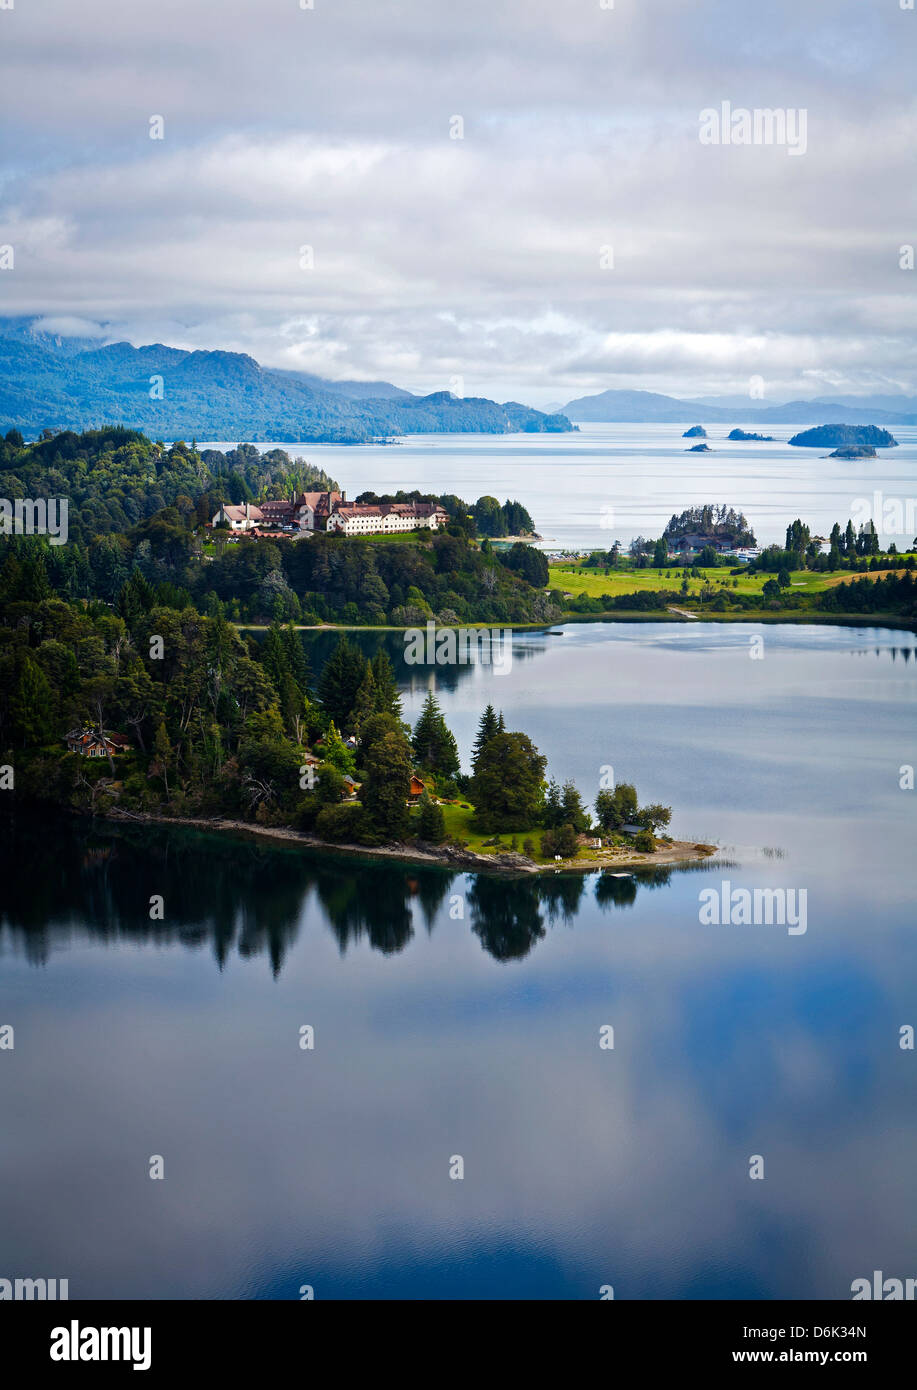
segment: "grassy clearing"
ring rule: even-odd
[[[375,544],[384,543],[393,543],[423,545],[428,545],[432,543],[432,537],[435,533],[430,528],[426,528],[421,532],[370,533],[364,534],[359,532],[357,539]],[[351,538],[345,536],[341,538],[346,540]]]
[[[502,850],[512,850],[513,833],[506,833],[496,836],[480,833],[472,829],[471,824],[474,809],[466,802],[442,805],[448,838],[459,840],[475,853],[497,855]],[[534,827],[515,832],[516,846],[520,853],[525,839],[530,839],[538,851],[542,832],[542,827]],[[488,845],[483,842],[497,838],[498,844]],[[545,862],[536,851],[535,858],[537,862]]]
[[[646,569],[640,570],[623,569],[611,570],[607,576],[602,569],[583,568],[579,563],[566,561],[550,566],[549,586],[575,597],[584,594],[590,597],[613,596],[646,590],[661,591],[671,595],[673,603],[685,597],[681,594],[682,570],[678,567],[671,567],[667,570]],[[702,568],[692,572],[688,583],[694,594],[707,578],[715,588],[723,587],[727,593],[760,595],[765,582],[774,575],[742,573],[732,577],[725,568]],[[854,572],[844,571],[818,573],[804,570],[791,573],[791,588],[793,592],[814,593],[861,576]]]

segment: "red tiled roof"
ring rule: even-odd
[[[247,513],[245,505],[224,505],[220,508],[224,515],[231,520],[238,521],[249,520],[256,521],[262,519],[262,512],[259,507],[249,504]]]

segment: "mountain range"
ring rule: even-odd
[[[45,428],[80,430],[106,425],[126,425],[161,440],[188,439],[360,443],[400,435],[446,432],[502,433],[570,431],[573,427],[563,415],[549,415],[513,401],[499,404],[484,398],[458,398],[447,390],[420,397],[386,382],[329,381],[311,374],[264,368],[247,354],[222,351],[188,351],[160,344],[136,347],[127,342],[101,344],[97,339],[62,337],[39,331],[26,319],[0,320],[0,432],[14,427],[30,438]]]
[[[607,390],[573,400],[561,408],[561,413],[573,422],[668,423],[700,424],[715,423],[802,424],[812,426],[842,422],[846,424],[917,425],[917,397],[854,397],[795,401],[772,405],[757,404],[746,397],[720,397],[690,400],[639,390]],[[899,409],[888,409],[888,402],[900,401]]]
[[[340,443],[362,443],[404,435],[452,432],[493,433],[570,431],[579,422],[742,424],[813,426],[834,424],[917,425],[917,397],[884,395],[801,400],[769,405],[740,396],[687,399],[641,390],[609,390],[578,398],[547,412],[515,402],[499,403],[479,397],[458,397],[445,390],[420,397],[387,381],[329,380],[310,373],[264,367],[247,354],[217,350],[184,350],[159,343],[137,347],[126,341],[106,343],[97,338],[64,336],[43,330],[37,320],[0,317],[0,433],[16,427],[28,438],[46,428],[79,430],[116,424],[139,429],[153,438]]]

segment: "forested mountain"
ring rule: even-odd
[[[312,375],[266,369],[246,354],[218,351],[187,351],[160,344],[136,347],[125,341],[102,345],[87,339],[69,340],[35,332],[20,320],[8,320],[0,326],[0,429],[16,428],[32,438],[44,428],[82,430],[117,424],[139,429],[160,440],[200,438],[359,443],[390,436],[451,431],[485,433],[569,431],[572,427],[564,416],[545,414],[514,402],[499,404],[483,398],[459,398],[444,390],[420,398],[387,383],[328,382]]]

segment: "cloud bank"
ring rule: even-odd
[[[88,336],[246,351],[267,364],[335,376],[385,377],[416,390],[442,389],[460,379],[464,392],[543,403],[613,386],[698,394],[748,391],[751,376],[764,378],[766,397],[917,389],[917,354],[913,335],[916,271],[901,269],[901,247],[917,242],[913,163],[917,13],[876,1],[813,5],[621,0],[564,5],[538,0],[432,6],[413,0],[378,7],[365,0],[315,0],[311,11],[290,0],[166,0],[154,7],[18,3],[1,14],[5,154],[0,174],[0,243],[15,248],[15,268],[0,274],[0,311],[83,325]],[[735,108],[806,111],[806,153],[790,158],[786,146],[702,144],[698,114],[725,101]]]

